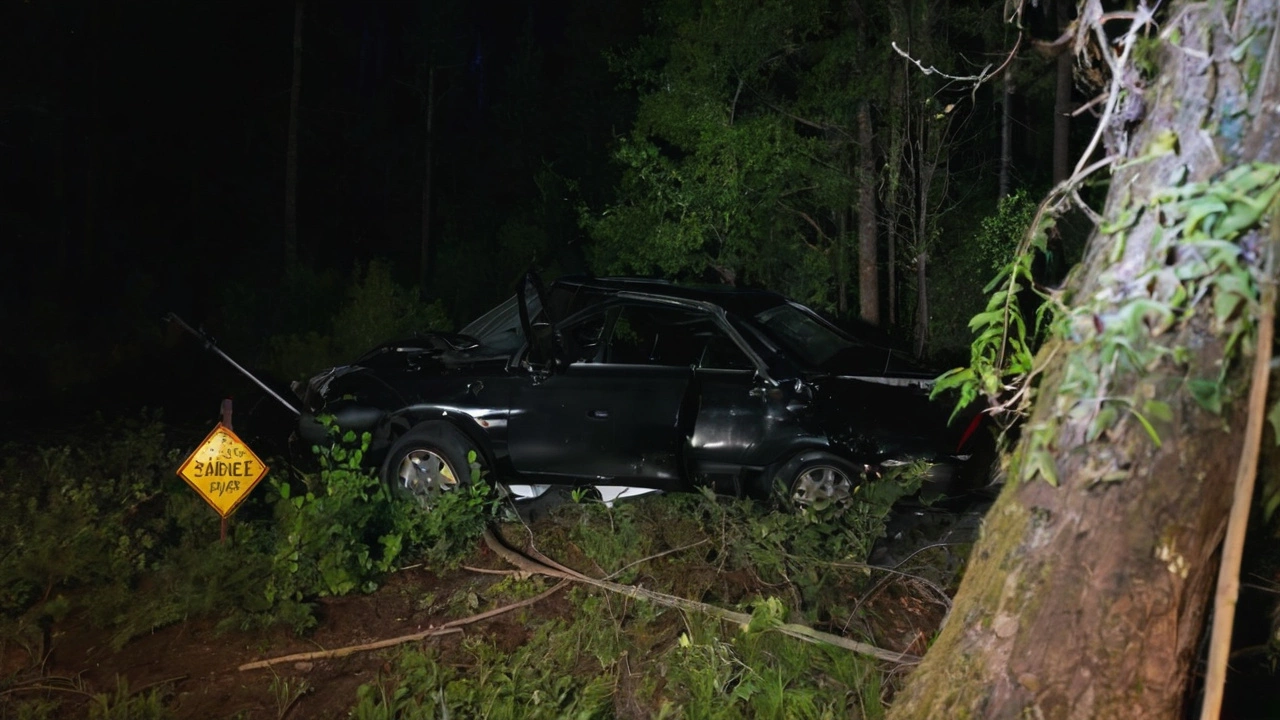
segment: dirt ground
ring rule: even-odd
[[[462,568],[439,576],[419,567],[395,573],[373,594],[321,599],[317,609],[318,627],[301,637],[284,628],[264,633],[216,632],[216,619],[200,619],[169,626],[135,639],[118,651],[111,649],[109,632],[94,630],[72,618],[54,628],[49,639],[52,650],[39,668],[23,648],[5,648],[4,672],[22,678],[0,702],[0,717],[15,717],[12,702],[46,691],[62,700],[61,717],[86,717],[90,694],[113,691],[122,678],[132,694],[163,687],[167,705],[178,718],[345,718],[356,701],[358,687],[389,671],[395,648],[356,652],[346,656],[294,660],[259,669],[241,670],[240,665],[273,658],[349,647],[417,633],[457,618],[440,602],[425,602],[426,598],[446,598],[465,591],[479,595],[503,577]],[[921,594],[893,582],[870,588],[865,599],[869,616],[877,619],[871,636],[879,646],[899,652],[922,653],[946,610],[943,602],[921,601]],[[482,634],[499,647],[513,650],[528,640],[539,623],[573,616],[562,591],[522,609],[518,623],[513,612],[465,625],[461,632],[417,641],[436,644],[444,656],[464,661],[459,645],[467,635]],[[500,559],[480,546],[466,564],[497,569],[505,567]]]
[[[242,664],[289,655],[337,649],[417,633],[447,621],[444,608],[422,607],[423,596],[446,597],[466,588],[479,592],[500,577],[461,570],[439,576],[419,568],[395,573],[373,594],[321,599],[317,608],[318,627],[302,637],[283,627],[266,633],[216,632],[216,619],[201,619],[170,626],[133,640],[117,652],[110,647],[109,632],[93,630],[71,618],[54,630],[50,639],[52,649],[41,670],[29,668],[28,693],[45,688],[66,688],[74,698],[79,687],[92,693],[113,691],[121,677],[133,693],[159,686],[167,689],[169,706],[179,718],[346,718],[360,685],[375,680],[389,658],[386,650],[357,652],[344,657],[291,661],[261,669],[239,670]],[[485,633],[501,644],[519,645],[528,636],[528,629],[501,616],[467,626],[463,633]],[[565,601],[552,596],[528,611],[543,620],[562,615],[566,609]],[[5,659],[7,673],[31,664],[29,654],[19,648],[8,648]],[[447,648],[459,644],[462,633],[424,640]],[[67,717],[84,717],[84,711],[63,697]],[[308,688],[286,708],[294,689]]]

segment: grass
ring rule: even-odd
[[[353,718],[522,717],[879,718],[885,713],[884,699],[892,685],[885,667],[840,649],[800,641],[771,630],[784,621],[815,621],[836,632],[868,584],[868,575],[857,563],[869,548],[868,516],[855,514],[848,522],[826,522],[769,512],[757,505],[706,495],[649,496],[610,507],[588,501],[562,505],[532,527],[510,522],[500,530],[512,544],[527,544],[541,553],[586,573],[755,614],[747,628],[622,596],[577,587],[567,594],[568,606],[558,617],[543,618],[515,650],[504,650],[505,639],[476,633],[456,648],[412,648],[395,653],[384,674],[359,690]],[[508,576],[482,593],[464,592],[473,602],[453,612],[464,615],[535,595],[548,587],[539,577]]]
[[[894,499],[910,489],[909,481],[892,478],[843,518],[774,513],[756,504],[704,494],[659,495],[623,501],[612,507],[590,500],[561,505],[532,527],[508,519],[499,529],[514,545],[527,545],[586,574],[756,615],[746,630],[714,619],[579,587],[512,614],[521,637],[494,637],[482,623],[464,638],[390,654],[379,678],[364,685],[351,701],[352,717],[583,717],[880,717],[892,684],[882,667],[847,652],[783,636],[769,629],[784,621],[846,634],[869,586],[864,560]],[[473,540],[490,508],[482,497],[459,497],[451,515],[426,519],[386,506],[382,495],[352,463],[333,462],[321,473],[266,482],[237,512],[228,544],[218,543],[218,517],[174,475],[187,438],[173,439],[159,417],[150,415],[111,426],[111,433],[45,449],[6,448],[0,469],[0,605],[0,643],[24,650],[29,666],[0,685],[2,717],[64,717],[71,704],[95,718],[171,716],[170,695],[163,687],[131,691],[123,679],[111,691],[88,689],[7,693],[20,681],[39,676],[49,639],[71,618],[102,628],[115,648],[157,628],[214,615],[225,632],[284,626],[304,633],[316,623],[311,607],[318,596],[373,590],[394,566],[424,561],[440,578],[455,572],[459,580],[437,588],[414,588],[416,608],[457,618],[537,596],[551,586],[542,576],[472,574],[455,566],[493,564]],[[307,701],[308,683],[277,675],[268,690],[279,718]]]

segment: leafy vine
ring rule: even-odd
[[[1063,419],[1085,424],[1087,443],[1105,437],[1127,417],[1139,423],[1157,446],[1161,443],[1155,424],[1172,420],[1172,410],[1149,383],[1135,383],[1130,393],[1117,392],[1116,378],[1129,373],[1149,373],[1164,361],[1185,366],[1190,351],[1152,341],[1187,322],[1202,306],[1210,310],[1213,330],[1228,338],[1218,378],[1185,378],[1187,392],[1205,409],[1218,414],[1224,405],[1224,379],[1231,360],[1254,341],[1253,317],[1259,295],[1259,245],[1247,231],[1260,224],[1280,192],[1280,165],[1249,162],[1209,182],[1177,182],[1155,194],[1148,207],[1127,206],[1115,221],[1101,224],[1098,231],[1111,237],[1109,263],[1114,267],[1124,253],[1129,233],[1144,215],[1153,212],[1158,226],[1150,238],[1149,263],[1132,279],[1120,279],[1112,269],[1102,272],[1096,293],[1067,307],[1059,294],[1035,287],[1030,271],[1034,251],[1043,251],[1049,219],[1038,219],[1020,251],[986,290],[991,293],[986,310],[969,323],[977,334],[971,349],[971,366],[953,370],[940,377],[934,393],[959,388],[961,407],[985,394],[991,411],[1026,415],[1037,376],[1065,343],[1077,346],[1056,388],[1051,409],[1027,428],[1030,443],[1012,475],[1025,481],[1040,477],[1056,486],[1058,479],[1051,449]],[[1016,296],[1025,288],[1035,289],[1045,301],[1036,311],[1035,330],[1029,330]],[[1093,464],[1087,482],[1107,482],[1127,476],[1119,462]],[[1038,355],[1032,353],[1040,329],[1047,328],[1049,337]]]

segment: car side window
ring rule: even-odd
[[[561,335],[566,357],[570,363],[587,362],[598,362],[604,350],[602,342],[608,314],[604,312],[595,312],[561,329]]]
[[[714,333],[708,340],[698,366],[704,369],[750,370],[755,369],[755,365],[732,339],[718,328],[713,328]]]
[[[617,364],[636,364],[724,369],[751,369],[753,365],[743,352],[707,313],[681,308],[640,305],[627,305],[622,307],[615,321],[604,358],[605,362]]]
[[[642,308],[624,307],[614,322],[604,361],[613,364],[653,364],[650,360],[657,336],[657,329],[654,325],[653,320]]]

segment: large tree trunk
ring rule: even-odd
[[[836,239],[833,247],[834,257],[834,267],[837,284],[837,312],[840,317],[845,317],[848,311],[848,275],[846,246],[848,241],[848,221],[850,212],[848,208],[842,207],[833,213],[836,226]]]
[[[859,189],[859,253],[858,257],[860,313],[862,319],[874,325],[880,325],[880,317],[876,204],[874,182],[875,173],[874,138],[868,101],[864,100],[858,105],[857,118],[859,141],[858,175]]]
[[[905,110],[906,100],[902,64],[896,63],[890,67],[888,131],[889,139],[885,164],[886,171],[884,204],[885,209],[887,250],[886,264],[887,268],[887,279],[888,325],[893,328],[897,322],[897,253],[899,218],[901,214],[901,171],[904,160],[905,138],[904,124],[907,114]]]
[[[284,250],[286,266],[290,267],[296,264],[298,258],[297,221],[297,175],[298,153],[297,145],[298,133],[302,53],[302,26],[304,6],[304,0],[296,0],[293,39],[293,59],[287,143],[286,163],[285,236]]]
[[[1202,408],[1188,393],[1189,379],[1218,379],[1229,338],[1216,324],[1210,298],[1196,304],[1169,329],[1143,339],[1172,352],[1140,372],[1116,375],[1109,386],[1111,396],[1159,398],[1168,404],[1170,419],[1155,423],[1159,444],[1130,416],[1089,440],[1090,413],[1068,413],[1061,401],[1074,391],[1062,381],[1070,368],[1097,360],[1097,333],[1119,318],[1108,313],[1139,294],[1159,292],[1134,281],[1144,271],[1194,259],[1194,248],[1153,256],[1159,213],[1147,211],[1156,192],[1185,172],[1187,183],[1211,180],[1244,161],[1280,161],[1280,67],[1276,29],[1280,8],[1273,0],[1182,2],[1170,6],[1160,25],[1157,76],[1145,89],[1145,118],[1126,145],[1112,146],[1129,161],[1116,164],[1104,213],[1107,222],[1138,214],[1124,241],[1094,231],[1080,272],[1067,290],[1072,302],[1100,308],[1091,318],[1042,350],[1046,370],[1013,460],[1024,462],[1042,428],[1050,428],[1045,446],[1060,484],[1011,478],[989,515],[945,627],[893,705],[890,718],[1181,718],[1216,568],[1215,553],[1225,526],[1241,444],[1248,363],[1239,361],[1226,368],[1225,385],[1234,399],[1219,416]],[[1244,235],[1241,244],[1265,243],[1257,227]],[[1174,137],[1176,151],[1160,154]]]

